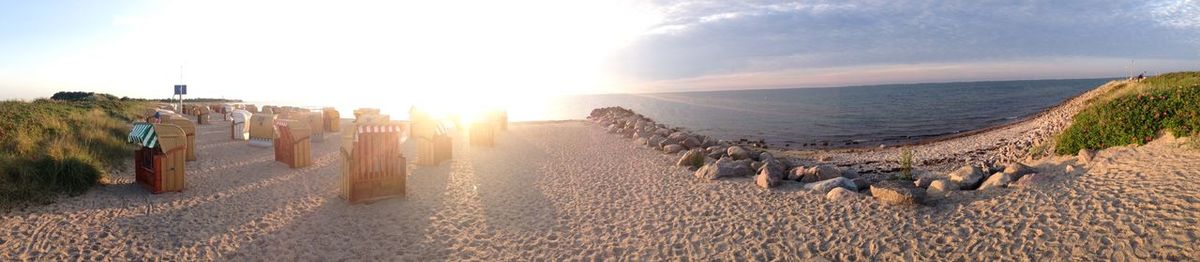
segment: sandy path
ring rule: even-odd
[[[828,257],[835,260],[972,259],[1041,257],[1048,260],[1173,259],[1198,259],[1200,188],[1193,180],[1200,178],[1200,154],[1158,145],[1101,152],[1088,174],[1061,174],[1043,187],[966,193],[949,197],[933,207],[909,208],[888,206],[864,197],[833,204],[791,182],[772,190],[758,189],[748,178],[710,182],[696,181],[686,169],[666,166],[676,157],[638,146],[582,121],[517,125],[500,137],[497,148],[474,148],[458,145],[455,160],[437,167],[411,167],[407,198],[351,206],[337,196],[336,139],[314,145],[315,166],[295,171],[271,160],[271,151],[227,142],[218,125],[200,126],[199,162],[189,163],[188,191],[153,195],[129,183],[129,173],[118,176],[117,183],[50,205],[9,212],[0,217],[0,260],[18,259],[219,260],[339,260],[350,259],[418,261],[441,260],[561,260],[623,257],[632,260]],[[1062,164],[1046,163],[1043,171],[1060,170]]]

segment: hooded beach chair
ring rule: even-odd
[[[153,193],[182,191],[185,187],[185,166],[187,147],[187,139],[185,131],[180,127],[169,124],[154,124],[142,122],[138,122],[133,124],[127,141],[141,147],[134,152],[134,159],[135,179],[137,183],[144,186]]]
[[[314,112],[310,111],[310,112],[305,113],[308,126],[311,134],[312,140],[315,142],[320,142],[324,141],[326,132],[324,128],[325,124],[324,122],[325,120],[323,112]]]
[[[403,126],[389,123],[363,123],[354,125],[353,129],[348,132],[343,132],[343,143],[339,150],[342,157],[342,176],[340,196],[351,203],[370,201],[405,195],[407,170],[406,161],[402,153],[400,144],[404,135]]]
[[[231,120],[230,132],[231,134],[231,139],[236,140],[248,140],[250,137],[250,131],[248,122],[251,120],[252,113],[245,110],[237,109],[229,113]]]
[[[164,117],[161,123],[175,125],[184,130],[186,135],[186,161],[193,161],[197,160],[195,151],[196,131],[196,125],[185,117],[179,116],[171,116],[169,117]]]
[[[251,146],[262,147],[273,147],[273,141],[276,137],[276,132],[274,125],[277,119],[277,115],[264,113],[256,113],[258,114],[253,114],[249,122],[249,135],[250,139],[249,143]]]
[[[309,124],[305,121],[286,119],[281,119],[276,121],[275,126],[279,136],[273,140],[275,156],[275,160],[287,164],[292,168],[300,168],[312,165],[310,131]]]
[[[323,129],[327,132],[331,133],[335,133],[340,131],[340,123],[341,121],[339,112],[335,109],[330,107],[325,107],[322,111],[324,119],[324,125]]]

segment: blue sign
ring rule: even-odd
[[[175,85],[174,88],[174,94],[179,95],[186,95],[187,93],[187,86],[185,85]]]

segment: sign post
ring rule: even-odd
[[[183,111],[183,96],[187,94],[187,85],[180,84],[178,85],[174,85],[174,95],[178,95],[178,103],[177,110],[181,112]]]

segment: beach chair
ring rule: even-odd
[[[496,131],[508,131],[508,118],[507,111],[503,110],[499,110],[493,112],[490,117],[495,127]]]
[[[452,155],[452,146],[451,139],[441,126],[437,125],[429,134],[422,136],[416,137],[417,149],[417,165],[433,166],[438,165],[446,160],[450,159]]]
[[[403,126],[392,124],[359,124],[350,132],[344,132],[342,145],[339,151],[342,157],[342,166],[341,197],[352,203],[372,201],[405,195],[407,170],[406,161],[402,154],[400,143],[403,136]]]
[[[231,139],[236,140],[247,140],[250,138],[249,127],[248,123],[251,119],[252,114],[245,110],[237,109],[230,112],[231,123],[230,127]]]
[[[193,161],[197,160],[195,150],[196,132],[196,128],[195,124],[185,117],[175,115],[163,118],[162,123],[174,125],[184,130],[186,135],[186,161]]]
[[[286,119],[276,121],[275,126],[279,136],[273,140],[275,156],[275,160],[287,164],[292,168],[299,168],[308,166],[312,164],[311,147],[311,142],[309,134],[310,129],[308,123],[296,120]]]
[[[276,131],[274,125],[278,117],[277,115],[264,113],[256,113],[258,114],[253,114],[249,122],[249,145],[259,147],[273,147],[273,141],[276,137]]]
[[[495,145],[495,135],[497,127],[497,122],[485,120],[483,121],[476,121],[472,123],[468,131],[469,133],[469,144],[475,146],[488,146],[490,147]]]
[[[245,110],[254,114],[260,113],[258,110],[257,106],[256,106],[252,104],[248,104],[244,106],[244,108]]]
[[[155,194],[166,192],[179,192],[185,188],[185,166],[187,146],[185,131],[180,127],[169,124],[154,124],[142,122],[133,123],[127,142],[139,145],[139,149],[134,152],[134,159],[135,179],[137,183],[145,187]]]
[[[325,122],[324,124],[325,119],[322,112],[306,112],[306,120],[311,134],[309,135],[312,137],[312,141],[317,142],[323,142],[325,138],[325,128],[324,130]]]
[[[340,131],[340,125],[341,121],[339,112],[335,109],[330,107],[325,107],[322,111],[324,119],[324,126],[323,128],[326,132],[335,133]]]

